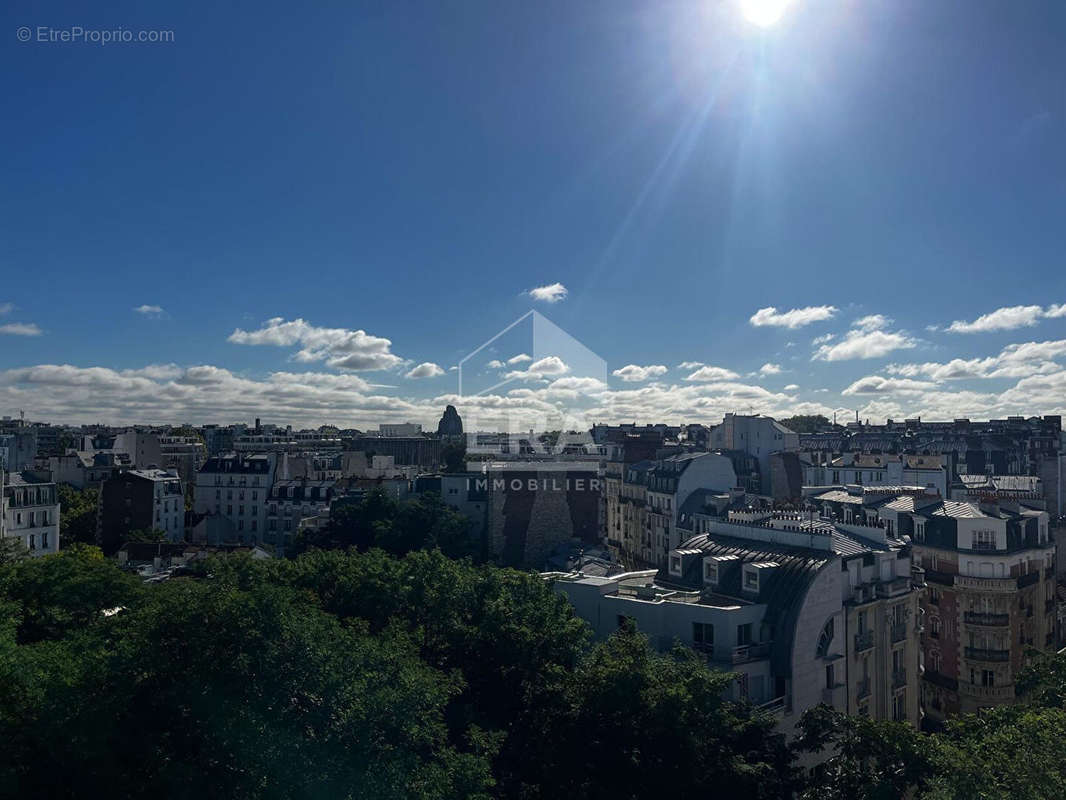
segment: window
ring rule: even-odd
[[[34,534],[30,534],[29,539],[29,550],[36,550],[36,537]]]
[[[742,646],[751,644],[752,638],[752,626],[750,622],[737,626],[737,645]]]
[[[754,570],[747,570],[744,575],[746,589],[755,590],[757,591],[759,587],[759,578],[758,573]]]
[[[708,650],[713,648],[714,640],[714,628],[713,624],[707,623],[696,622],[692,623],[693,630],[692,635],[692,639],[696,649],[704,649]]]
[[[982,670],[981,679],[981,685],[985,687],[995,687],[995,673],[991,670]]]
[[[941,628],[941,621],[939,617],[933,616],[930,619],[930,634],[932,638],[940,638]]]
[[[939,605],[940,598],[940,594],[939,590],[935,589],[930,589],[929,598],[930,604],[935,605]]]
[[[825,666],[825,689],[833,689],[835,686],[834,664],[829,664]]]
[[[976,551],[987,551],[996,549],[995,532],[991,530],[977,530],[973,532],[972,545],[972,549]]]
[[[893,721],[904,721],[907,719],[906,708],[906,692],[902,691],[893,698]]]
[[[929,665],[930,671],[937,673],[941,673],[941,657],[940,652],[936,650],[931,650],[929,656]]]
[[[44,532],[41,536],[41,541],[42,549],[48,549],[49,545],[48,538],[48,533]]]
[[[829,648],[834,636],[834,619],[831,617],[824,625],[820,635],[817,647],[817,656],[824,659],[828,654]]]
[[[711,562],[705,563],[705,581],[712,583],[718,583],[718,564]]]
[[[680,573],[681,569],[681,559],[675,556],[670,558],[670,565],[671,571],[676,573]]]

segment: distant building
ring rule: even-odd
[[[256,543],[263,540],[266,523],[269,492],[274,482],[278,457],[276,453],[249,454],[245,453],[227,453],[207,459],[197,472],[194,492],[193,511],[197,514],[215,514],[231,522],[234,540],[243,543]],[[213,530],[220,531],[220,527],[214,525]]]
[[[169,542],[182,542],[185,538],[185,507],[183,487],[176,471],[156,469],[134,469],[115,475],[103,483],[101,489],[99,523],[97,534],[98,542],[106,554],[110,555],[116,552],[133,531],[162,531]]]
[[[727,413],[722,423],[711,427],[707,447],[713,450],[726,450],[741,451],[755,458],[758,463],[762,486],[759,493],[771,496],[774,492],[771,480],[772,473],[770,459],[772,453],[784,451],[798,451],[800,446],[800,436],[772,418],[759,415],[744,415]]]
[[[731,459],[716,453],[693,452],[676,454],[653,460],[646,460],[626,465],[619,483],[615,477],[609,485],[606,508],[607,538],[613,554],[624,564],[635,567],[661,567],[666,565],[669,550],[678,547],[685,532],[678,527],[682,506],[695,491],[706,490],[728,493],[736,486],[737,479]]]
[[[454,406],[448,404],[438,424],[437,431],[438,436],[445,437],[455,437],[463,435],[463,427],[461,418]]]
[[[132,460],[128,453],[109,451],[74,451],[62,456],[53,456],[48,459],[50,471],[57,484],[65,484],[78,489],[99,488],[100,484],[115,474],[133,468]]]
[[[59,548],[60,507],[55,486],[48,472],[28,470],[6,473],[0,468],[0,538],[18,540],[33,557],[57,552]]]
[[[328,512],[335,493],[335,482],[331,480],[321,481],[302,479],[278,479],[269,492],[266,522],[266,529],[262,537],[263,541],[283,547],[290,547],[294,535],[299,530],[301,520],[321,515]]]
[[[0,429],[0,469],[5,469],[15,472],[33,468],[38,451],[37,428],[29,426],[7,424]]]
[[[369,436],[359,436],[346,440],[344,450],[361,451],[371,455],[392,456],[396,465],[412,465],[436,471],[441,465],[443,444],[441,439],[422,437],[401,437],[393,438]]]
[[[561,544],[576,538],[595,545],[601,540],[600,503],[602,484],[598,461],[553,462],[526,462],[484,462],[483,471],[470,478],[474,498],[484,492],[486,507],[486,538],[488,557],[500,565],[540,569],[552,551]]]
[[[914,486],[933,489],[942,497],[948,497],[949,476],[944,457],[938,454],[892,454],[851,452],[838,455],[818,451],[802,455],[804,486],[834,486],[851,485],[878,486]]]
[[[422,426],[418,423],[384,423],[379,425],[379,435],[383,437],[403,437],[420,436],[422,433]]]

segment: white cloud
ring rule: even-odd
[[[530,380],[543,380],[552,376],[561,376],[569,372],[569,368],[562,359],[556,356],[548,356],[531,363],[527,370],[519,370],[506,373],[505,378],[509,379]]]
[[[432,362],[423,362],[406,373],[405,378],[414,379],[436,377],[445,374],[445,370],[438,365]]]
[[[615,376],[627,382],[641,382],[653,377],[661,376],[667,372],[667,367],[662,365],[656,365],[642,366],[630,364],[611,373]]]
[[[880,330],[885,328],[893,321],[881,314],[873,314],[857,319],[852,323],[852,327],[865,331]]]
[[[566,298],[568,294],[568,289],[562,284],[558,282],[555,283],[530,289],[527,293],[532,299],[549,303],[556,303]]]
[[[1046,312],[1040,305],[1031,305],[1025,306],[1019,306],[1004,307],[980,316],[971,322],[956,320],[947,328],[947,332],[960,333],[975,333],[1015,329],[1035,326],[1042,317],[1057,317],[1066,314],[1059,305],[1051,305]]]
[[[812,340],[812,345],[821,345],[833,340],[836,336],[832,333],[828,333],[821,336],[817,337]]]
[[[782,369],[780,365],[768,362],[762,365],[758,371],[759,375],[764,376],[776,375],[781,373]]]
[[[132,309],[136,312],[143,315],[157,317],[163,315],[164,310],[161,306],[144,304]]]
[[[789,384],[784,387],[784,391],[795,391],[800,389],[800,385],[792,383],[794,384]]]
[[[42,335],[43,331],[35,323],[9,323],[0,326],[0,334],[31,337]]]
[[[1053,361],[1066,356],[1066,340],[1008,344],[998,355],[984,358],[964,359],[954,359],[946,363],[932,362],[888,365],[885,371],[906,377],[923,376],[939,382],[953,380],[1007,378],[1021,378],[1039,374],[1050,374],[1058,371],[1062,368]]]
[[[738,373],[724,368],[713,366],[704,366],[687,376],[684,380],[695,382],[710,382],[736,380],[739,376]]]
[[[505,366],[504,362],[497,359],[493,359],[486,364],[487,367],[491,369],[500,369]]]
[[[678,364],[678,368],[683,370],[694,369],[704,366],[703,362],[693,361],[685,361]]]
[[[919,381],[906,378],[886,378],[874,375],[859,379],[843,390],[842,395],[883,394],[912,394],[936,390],[936,383],[928,381]]]
[[[784,312],[780,312],[773,306],[760,309],[750,317],[750,324],[757,327],[768,326],[782,327],[793,329],[805,326],[815,322],[831,319],[839,311],[834,306],[813,306],[794,309]]]
[[[405,360],[391,352],[391,340],[371,335],[362,330],[316,327],[301,319],[289,321],[277,317],[269,320],[262,328],[252,331],[237,329],[227,338],[230,342],[243,345],[302,346],[293,356],[295,360],[303,362],[324,361],[328,366],[355,371],[368,371],[390,369],[403,365]]]
[[[521,353],[508,359],[506,363],[512,366],[520,363],[529,362],[533,361],[532,357],[525,353]]]
[[[1045,309],[1044,316],[1048,318],[1057,318],[1066,317],[1066,303],[1062,304],[1054,304]]]
[[[914,348],[918,342],[902,332],[890,332],[879,330],[871,330],[853,329],[848,332],[843,339],[835,344],[824,344],[812,355],[812,360],[836,361],[856,359],[865,359],[881,357],[896,350]]]

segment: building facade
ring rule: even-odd
[[[58,552],[59,544],[60,507],[55,484],[51,479],[50,473],[30,470],[6,473],[0,468],[0,538],[17,540],[31,556],[41,556]]]
[[[266,526],[269,492],[274,483],[277,464],[277,453],[252,454],[244,453],[228,453],[209,458],[197,472],[192,511],[199,515],[216,515],[228,523],[232,541],[254,543],[262,541]]]
[[[185,541],[185,503],[183,486],[175,470],[135,469],[116,474],[101,485],[100,508],[98,519],[97,541],[106,555],[113,555],[134,531],[162,531],[169,542]]]
[[[727,518],[710,521],[708,532],[693,536],[669,552],[667,567],[608,577],[586,577],[576,573],[554,576],[556,590],[566,595],[599,637],[605,637],[629,618],[660,650],[680,641],[703,653],[710,664],[738,674],[732,693],[776,713],[781,731],[791,734],[803,711],[821,703],[846,712],[920,725],[919,595],[922,589],[920,572],[913,576],[910,547],[878,526],[849,526],[796,514],[751,509],[729,512]]]

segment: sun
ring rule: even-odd
[[[769,27],[775,24],[780,20],[791,0],[740,0],[740,8],[745,18],[750,22],[761,27]]]

